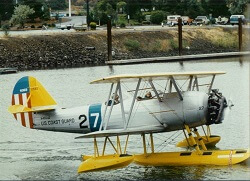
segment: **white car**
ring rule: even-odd
[[[241,18],[244,25],[246,22],[245,16],[243,15],[231,15],[230,20],[230,24],[232,25],[240,23],[238,21],[239,18]]]
[[[66,29],[69,30],[74,27],[71,25],[60,25],[62,26],[58,26],[57,28],[62,30]]]
[[[205,16],[197,16],[195,19],[194,24],[197,25],[203,25],[201,24],[207,25],[209,23],[209,19]]]
[[[181,17],[180,15],[169,15],[171,16],[167,16],[167,25],[172,26],[178,25],[178,18],[182,18]]]
[[[215,18],[215,23],[217,24],[224,25],[228,23],[229,19],[225,17],[220,17],[220,16],[217,18]]]

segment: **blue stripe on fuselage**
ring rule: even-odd
[[[101,104],[92,104],[94,105],[90,105],[89,108],[89,120],[90,130],[91,132],[96,131],[98,131],[100,127],[102,119],[101,110]]]
[[[28,93],[30,92],[29,87],[29,83],[28,76],[24,77],[22,77],[16,84],[13,91],[13,94],[17,94]]]

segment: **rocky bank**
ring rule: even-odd
[[[105,31],[96,31],[94,32],[80,32],[65,34],[41,35],[21,37],[16,37],[12,36],[0,38],[0,67],[15,67],[19,70],[51,69],[55,68],[78,67],[93,65],[104,65],[107,58],[107,40]],[[112,31],[113,53],[113,60],[118,59],[128,59],[137,58],[154,57],[178,55],[178,37],[177,30],[173,29],[160,31]],[[185,29],[183,32],[183,54],[217,53],[221,52],[238,51],[237,30],[225,30],[220,28],[210,29],[200,29]],[[243,38],[245,42],[249,41],[249,36],[244,34]],[[245,49],[248,49],[246,43],[243,43]]]

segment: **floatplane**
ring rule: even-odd
[[[13,91],[12,100],[12,104],[8,109],[21,124],[22,126],[34,129],[53,131],[77,133],[83,134],[75,139],[89,138],[93,138],[93,143],[94,151],[93,155],[83,155],[81,164],[78,169],[78,173],[114,169],[124,167],[134,162],[140,165],[160,166],[175,165],[230,165],[239,163],[249,158],[249,149],[225,150],[208,150],[206,146],[213,146],[220,141],[220,136],[212,135],[210,131],[210,125],[222,123],[226,110],[232,106],[226,99],[218,89],[213,89],[213,85],[216,76],[224,74],[226,72],[186,72],[180,73],[176,72],[174,73],[140,74],[118,75],[107,77],[92,81],[91,84],[110,84],[110,90],[107,96],[106,102],[99,104],[93,104],[85,106],[73,108],[61,108],[57,107],[57,103],[36,78],[29,76],[21,78],[16,84]],[[178,131],[182,129],[185,139],[176,145],[180,147],[192,147],[191,151],[163,152],[155,152],[153,135],[164,132]],[[141,154],[128,155],[127,149],[130,135],[140,135],[142,138],[142,145],[143,149]],[[121,87],[128,83],[133,83],[133,88],[126,91]],[[207,126],[207,133],[203,128],[205,135],[200,135],[197,128]],[[126,136],[124,148],[121,145],[120,136]],[[102,139],[103,146],[101,151],[97,139]],[[113,153],[106,153],[108,144],[112,148]],[[124,100],[124,95],[129,92],[132,96]],[[146,137],[149,137],[150,143],[146,145]],[[111,136],[115,138],[112,142]]]

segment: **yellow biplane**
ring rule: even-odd
[[[230,165],[239,163],[249,158],[249,149],[229,150],[208,150],[207,147],[215,146],[220,140],[220,136],[212,135],[209,126],[213,124],[221,124],[225,116],[226,110],[231,108],[232,104],[218,90],[212,88],[216,77],[226,72],[173,72],[169,73],[141,74],[117,75],[103,78],[91,82],[91,84],[110,84],[110,89],[106,101],[101,104],[94,104],[73,108],[58,108],[56,102],[45,89],[40,82],[33,77],[23,77],[16,84],[13,91],[12,104],[8,109],[22,125],[33,129],[77,133],[84,134],[76,138],[93,138],[94,155],[82,155],[82,162],[78,169],[78,173],[114,169],[124,167],[128,165],[132,162],[142,165],[160,166],[175,165]],[[155,152],[153,134],[182,130],[185,137],[183,141],[177,143],[176,147],[188,147],[193,149],[188,151],[166,152]],[[142,143],[143,149],[141,154],[135,154],[129,155],[127,151],[130,135],[138,135],[142,136]],[[120,136],[126,136],[125,145],[121,145]],[[104,139],[102,150],[99,146],[97,139]],[[114,151],[108,154],[106,148],[109,145]],[[197,128],[202,128],[204,132],[203,136],[200,135]],[[146,145],[146,137],[149,136],[150,144]],[[128,88],[128,83],[133,88]],[[202,127],[207,126],[207,131]],[[115,137],[115,141],[111,139],[111,137]],[[147,151],[150,146],[151,152]]]

